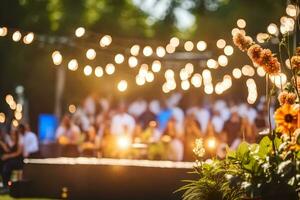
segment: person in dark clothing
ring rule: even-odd
[[[223,131],[225,132],[227,140],[227,144],[230,145],[234,142],[234,140],[241,136],[242,121],[237,112],[233,112],[230,118],[230,119],[225,122]]]
[[[145,112],[143,112],[140,116],[137,121],[138,121],[138,122],[142,127],[143,130],[147,128],[149,125],[149,123],[156,120],[156,115],[150,110],[149,106],[148,106]]]
[[[9,151],[4,153],[1,157],[1,159],[3,163],[2,171],[1,172],[4,188],[6,188],[8,187],[8,183],[10,179],[12,171],[15,170],[22,169],[23,167],[23,148],[22,141],[21,141],[19,133],[16,131],[12,131],[11,134],[11,144],[9,147]]]

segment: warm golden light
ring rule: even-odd
[[[217,138],[208,138],[207,141],[207,148],[211,150],[215,149],[217,144],[216,139]]]
[[[149,46],[145,46],[143,50],[143,52],[144,56],[148,57],[152,55],[153,53],[153,51],[151,47]]]
[[[214,59],[211,59],[207,60],[207,67],[213,69],[214,69],[218,68],[218,64],[217,61],[214,60]]]
[[[117,140],[117,144],[119,149],[124,150],[126,150],[130,148],[131,142],[130,138],[128,136],[122,135],[124,136],[119,136]]]
[[[6,27],[1,27],[0,30],[0,36],[2,37],[6,36],[8,31]]]
[[[146,81],[148,82],[152,82],[154,80],[154,76],[153,72],[149,71],[148,71],[146,75]]]
[[[174,71],[170,69],[169,69],[165,71],[165,78],[168,79],[173,79],[174,77]]]
[[[69,61],[68,65],[68,69],[72,71],[76,71],[78,68],[78,63],[76,59],[73,59]]]
[[[191,63],[187,63],[185,66],[185,70],[187,71],[189,77],[194,71],[194,65]]]
[[[17,104],[16,107],[16,111],[18,112],[22,112],[23,108],[22,104]]]
[[[112,64],[110,63],[106,65],[105,70],[108,75],[112,75],[115,71],[115,66]]]
[[[154,62],[153,60],[152,67],[152,71],[156,73],[160,71],[161,69],[161,62],[159,60],[155,60]]]
[[[12,122],[12,124],[15,128],[16,127],[20,124],[19,123],[18,121],[14,119]]]
[[[188,90],[190,88],[190,84],[188,80],[183,80],[181,83],[181,88],[184,90]]]
[[[287,76],[283,73],[278,74],[280,75],[270,75],[269,78],[273,84],[275,84],[276,87],[280,88],[284,88],[284,87],[287,82]]]
[[[92,74],[93,70],[91,66],[90,65],[86,65],[84,68],[84,73],[86,76],[90,76]]]
[[[14,115],[16,120],[18,120],[18,121],[22,119],[22,114],[23,113],[19,112],[16,111]]]
[[[223,66],[227,66],[228,62],[228,58],[224,55],[221,55],[218,57],[218,61],[219,65],[225,67]]]
[[[233,77],[237,79],[241,78],[242,74],[241,70],[238,68],[234,68],[236,69],[233,69],[232,73]]]
[[[164,57],[166,53],[166,51],[164,47],[160,46],[156,48],[156,55],[159,57]]]
[[[22,36],[20,32],[21,31],[17,31],[13,33],[12,38],[13,41],[16,42],[20,41],[20,40]]]
[[[140,86],[145,84],[146,81],[144,77],[140,75],[137,75],[136,78],[136,84]]]
[[[176,37],[172,37],[170,40],[170,45],[174,47],[175,47],[179,46],[180,40]]]
[[[207,46],[206,42],[204,41],[199,41],[197,44],[197,48],[199,51],[203,51],[206,50]]]
[[[128,64],[130,68],[133,68],[137,66],[138,64],[138,59],[136,57],[132,56],[130,56],[128,60]]]
[[[233,54],[234,50],[232,46],[228,45],[224,48],[224,54],[228,56],[231,56]]]
[[[102,37],[99,43],[101,47],[105,47],[109,46],[112,42],[112,37],[110,35],[106,35]]]
[[[289,4],[286,8],[286,13],[291,17],[296,17],[297,15],[297,7],[295,5],[291,4]]]
[[[170,54],[175,52],[176,48],[170,44],[169,43],[166,47],[166,52]]]
[[[56,65],[60,65],[62,62],[62,56],[60,52],[58,51],[54,51],[52,54],[52,59],[54,64]]]
[[[0,123],[5,123],[6,118],[5,114],[1,112],[0,115]]]
[[[29,33],[28,34],[24,36],[23,41],[25,44],[29,44],[33,42],[34,38],[34,33],[31,32]]]
[[[123,63],[125,59],[123,55],[124,54],[117,54],[114,59],[117,64],[119,64]]]
[[[243,19],[238,19],[237,22],[237,26],[240,28],[244,29],[246,26],[246,21]]]
[[[192,76],[191,81],[192,85],[197,88],[201,87],[202,81],[202,76],[198,73],[196,73]]]
[[[194,47],[194,45],[192,41],[188,41],[184,43],[184,47],[186,51],[192,51]]]
[[[136,56],[138,55],[140,50],[140,46],[136,44],[137,45],[133,45],[130,50],[131,55]]]
[[[6,95],[5,99],[7,104],[12,104],[10,103],[14,102],[14,99],[12,95],[8,94],[9,95]]]
[[[278,28],[276,24],[272,23],[268,25],[270,26],[267,27],[268,34],[269,33],[273,35],[277,35],[278,33]]]
[[[264,77],[266,73],[264,69],[262,68],[264,67],[258,67],[257,69],[257,73],[260,77]]]
[[[82,37],[85,33],[85,28],[81,27],[78,27],[75,31],[75,36],[78,37]]]
[[[180,74],[180,79],[183,80],[187,80],[189,78],[189,74],[185,68],[182,68],[180,71],[179,76]]]
[[[204,92],[207,94],[212,94],[214,90],[213,85],[211,84],[207,84],[209,85],[205,85],[204,88]]]
[[[68,107],[69,112],[73,114],[74,113],[75,113],[77,109],[76,110],[76,106],[74,104],[70,104]]]
[[[227,42],[223,39],[219,39],[216,44],[217,47],[221,49],[225,47],[226,43]]]
[[[118,83],[117,87],[120,92],[123,92],[127,90],[128,85],[126,80],[122,80]]]
[[[101,66],[97,66],[95,69],[95,73],[94,71],[96,77],[102,77],[104,73],[102,67]]]
[[[87,59],[91,60],[95,59],[96,55],[96,51],[93,49],[89,49],[86,51],[86,55]]]

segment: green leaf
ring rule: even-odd
[[[236,153],[236,155],[237,159],[242,160],[243,160],[245,155],[249,152],[249,144],[245,142],[242,142],[238,147]]]

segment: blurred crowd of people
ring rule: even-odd
[[[141,99],[130,102],[121,101],[115,106],[107,99],[94,96],[88,96],[76,110],[64,116],[56,132],[56,136],[58,143],[63,147],[62,156],[90,156],[120,158],[151,159],[156,159],[180,161],[182,160],[193,161],[194,159],[192,151],[195,139],[198,138],[203,138],[207,151],[207,156],[217,155],[222,158],[225,154],[225,150],[226,146],[235,149],[241,141],[255,142],[259,137],[258,132],[264,129],[268,126],[266,110],[264,105],[263,100],[254,107],[247,104],[238,104],[222,100],[218,100],[188,107],[184,109],[178,106],[182,97],[181,94],[174,94],[169,99],[148,101]]]

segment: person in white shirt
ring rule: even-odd
[[[136,123],[134,118],[126,112],[126,107],[124,103],[121,103],[119,106],[118,114],[117,112],[112,118],[111,124],[111,128],[110,130],[112,135],[120,135],[124,134],[133,135]]]
[[[18,127],[18,131],[21,133],[23,142],[23,156],[26,157],[33,157],[37,156],[39,149],[38,139],[35,133],[33,133],[30,129],[29,125],[23,126],[25,125],[21,124]]]

